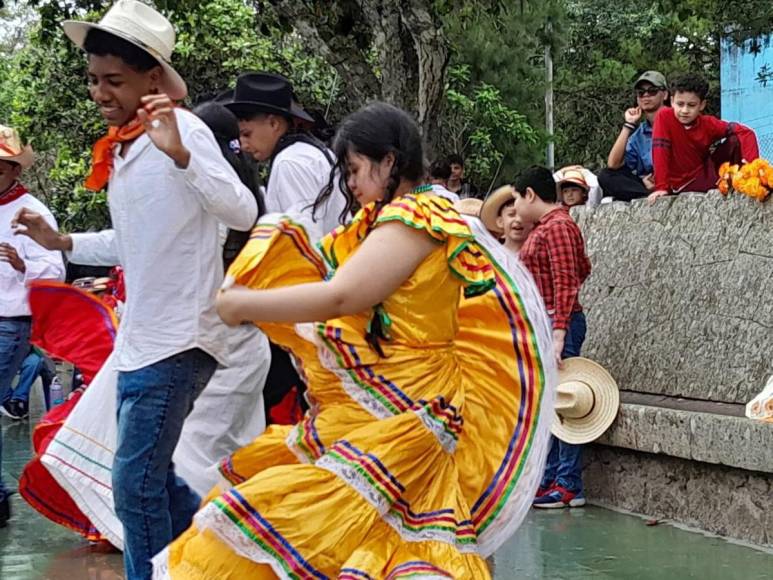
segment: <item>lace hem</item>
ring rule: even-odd
[[[302,323],[296,325],[296,333],[307,341],[312,342],[317,346],[318,357],[322,365],[339,379],[345,392],[356,402],[375,417],[381,419],[390,417],[395,414],[380,401],[362,389],[351,377],[346,370],[339,366],[335,356],[328,348],[316,333],[315,323]]]
[[[285,580],[306,579],[327,579],[325,575],[315,569],[297,553],[295,549],[274,530],[271,530],[273,538],[281,543],[284,552],[293,557],[293,561],[281,557],[278,552],[271,548],[267,536],[263,533],[257,533],[254,539],[247,536],[237,523],[243,520],[234,521],[214,503],[210,503],[196,514],[194,518],[194,523],[199,530],[209,529],[215,534],[238,555],[259,564],[268,565],[278,578]]]
[[[341,463],[331,457],[326,455],[318,460],[315,465],[332,473],[337,476],[353,489],[377,510],[380,515],[383,516],[390,510],[391,503],[384,498],[363,475],[360,474],[355,467]]]

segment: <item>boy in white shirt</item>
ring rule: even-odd
[[[95,144],[92,171],[86,186],[96,190],[106,185],[113,229],[91,234],[58,235],[38,214],[24,208],[15,219],[20,230],[46,247],[70,252],[72,262],[124,266],[127,300],[114,348],[114,360],[118,375],[118,440],[112,475],[115,510],[124,527],[126,580],[150,580],[152,572],[150,559],[189,526],[201,499],[175,474],[171,459],[186,417],[219,363],[227,364],[225,328],[214,310],[214,297],[224,277],[217,224],[244,231],[252,227],[257,217],[256,200],[224,158],[211,132],[196,116],[173,105],[187,95],[186,84],[169,63],[176,36],[171,25],[160,13],[135,0],[119,0],[99,23],[65,21],[65,34],[88,54],[89,92],[110,128],[108,135]]]
[[[0,402],[4,399],[22,362],[30,351],[29,341],[31,322],[27,285],[31,281],[45,279],[63,280],[64,268],[61,253],[47,250],[31,239],[14,237],[11,225],[14,215],[23,207],[33,208],[54,232],[57,226],[54,217],[45,205],[29,193],[19,179],[23,170],[33,164],[34,155],[30,146],[23,146],[16,130],[0,125]],[[0,478],[0,528],[4,527],[10,517],[9,492]],[[0,432],[0,460],[1,464],[2,441]]]

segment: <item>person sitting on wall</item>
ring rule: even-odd
[[[637,198],[647,197],[654,189],[652,155],[652,138],[654,117],[666,103],[669,95],[665,76],[658,71],[648,71],[639,76],[634,85],[637,106],[626,110],[624,114],[624,122],[619,134],[608,156],[607,167],[599,173],[599,183],[605,195],[619,201],[630,201]]]
[[[698,74],[688,73],[675,79],[671,86],[672,106],[661,108],[655,117],[653,132],[653,155],[655,190],[648,196],[649,204],[661,197],[686,191],[695,192],[705,192],[715,188],[718,180],[717,168],[724,162],[735,164],[753,161],[759,157],[759,149],[756,136],[752,129],[737,123],[731,123],[703,113],[709,88],[707,81]]]
[[[598,183],[598,179],[594,173],[588,169],[580,165],[573,165],[562,168],[553,175],[559,187],[559,201],[568,207],[587,204],[592,207],[596,207],[601,203],[601,199],[603,194]]]

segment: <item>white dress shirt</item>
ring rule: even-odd
[[[8,262],[0,262],[0,317],[30,316],[27,285],[30,281],[45,279],[62,281],[66,275],[61,252],[47,250],[25,235],[14,235],[10,223],[20,208],[26,207],[42,215],[52,227],[57,228],[56,220],[46,206],[31,194],[25,194],[17,199],[0,206],[0,241],[12,245],[25,264],[26,271],[21,273],[12,268]]]
[[[225,335],[228,331],[215,312],[214,299],[223,278],[222,256],[218,233],[219,221],[233,229],[247,231],[253,226],[257,216],[257,206],[254,198],[222,155],[212,134],[205,124],[191,113],[177,109],[176,114],[183,145],[191,152],[188,168],[178,169],[173,160],[154,146],[147,135],[142,135],[131,145],[125,159],[116,153],[113,171],[108,186],[108,199],[113,229],[96,233],[74,234],[71,260],[76,263],[95,265],[123,265],[125,276],[127,301],[114,348],[116,369],[120,371],[136,370],[192,348],[201,348],[222,364],[228,364]]]
[[[332,168],[329,161],[319,149],[306,143],[297,142],[281,151],[273,160],[266,193],[266,208],[268,213],[282,213],[292,216],[302,214],[311,216],[313,204],[321,190],[328,185]],[[314,222],[307,233],[312,241],[316,241],[340,225],[339,218],[345,206],[345,199],[339,188],[337,176],[334,191],[317,213]]]

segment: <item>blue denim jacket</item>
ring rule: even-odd
[[[653,128],[649,121],[645,119],[633,133],[628,140],[625,151],[625,165],[638,176],[643,177],[653,172],[652,151],[652,140]]]

